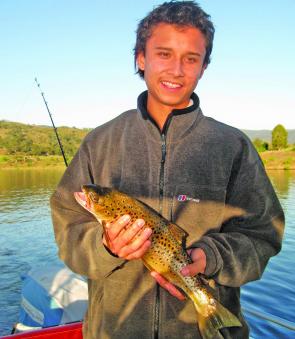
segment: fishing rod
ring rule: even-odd
[[[261,319],[266,320],[270,322],[272,322],[280,326],[294,331],[295,329],[295,323],[293,322],[265,312],[264,311],[262,312],[256,310],[252,308],[244,307],[242,307],[243,312],[251,314]]]
[[[58,142],[66,167],[68,167],[68,165],[63,148],[61,141],[58,134],[57,129],[55,125],[50,111],[48,105],[47,101],[45,99],[44,93],[42,91],[40,87],[40,85],[37,80],[37,78],[35,78],[35,81],[39,89],[47,110],[54,129],[55,134],[58,141]]]

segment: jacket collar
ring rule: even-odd
[[[193,104],[183,109],[176,109],[172,110],[167,119],[164,126],[161,132],[158,126],[154,120],[150,115],[147,110],[147,105],[148,91],[145,91],[139,95],[137,103],[138,105],[139,117],[142,122],[148,129],[151,134],[155,136],[160,136],[160,134],[164,134],[170,138],[168,139],[175,141],[175,138],[183,136],[186,132],[192,128],[199,119],[203,116],[199,106],[199,100],[198,96],[194,93],[192,93],[191,98],[193,100]]]
[[[137,103],[138,104],[138,108],[142,115],[144,119],[149,119],[153,121],[152,117],[150,115],[147,110],[147,105],[148,91],[146,90],[139,95]],[[199,107],[199,99],[197,95],[193,92],[191,96],[192,101],[193,99],[193,104],[183,109],[173,109],[170,114],[174,116],[188,113],[198,109]]]

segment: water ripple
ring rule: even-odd
[[[20,276],[31,268],[59,262],[55,243],[50,214],[49,199],[59,178],[61,173],[48,172],[20,171],[13,171],[1,173],[0,186],[0,265],[1,269],[0,290],[0,335],[9,334],[13,323],[17,320],[19,309],[21,282]],[[272,318],[294,323],[294,308],[289,305],[295,305],[293,262],[295,254],[295,175],[276,171],[271,178],[277,191],[286,214],[286,228],[282,250],[279,255],[271,259],[260,281],[250,283],[242,288],[241,301],[245,311],[245,316],[251,327],[251,337],[256,338],[289,338],[294,337],[294,331],[283,327],[274,322],[267,320]],[[264,315],[262,319],[259,314]]]

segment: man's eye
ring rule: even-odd
[[[197,61],[197,59],[193,57],[188,57],[187,60],[188,63],[196,63]]]
[[[163,58],[168,58],[170,54],[167,52],[159,52],[158,55]]]

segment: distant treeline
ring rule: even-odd
[[[48,126],[29,125],[20,123],[5,121],[0,121],[0,154],[8,154],[12,155],[15,154],[38,155],[38,156],[45,155],[60,155],[61,153],[53,128]],[[78,148],[82,140],[91,129],[80,129],[73,127],[59,127],[58,132],[66,155],[70,157],[74,155]]]
[[[259,139],[269,143],[273,142],[272,141],[272,130],[247,130],[243,129],[242,131],[252,140]],[[287,129],[288,137],[288,143],[291,144],[295,144],[295,129]]]
[[[6,121],[2,120],[0,123],[0,155],[28,155],[37,156],[60,155],[61,153],[53,128],[49,126],[29,125],[21,123]],[[281,125],[277,125],[272,131],[262,130],[263,131],[243,130],[248,135],[259,152],[270,150],[281,150],[291,146],[291,150],[295,150],[295,130],[287,130]],[[75,154],[82,140],[91,129],[80,129],[73,127],[59,127],[58,131],[66,156],[70,158]]]
[[[257,150],[260,152],[271,150],[275,151],[280,150],[289,150],[294,151],[295,149],[294,138],[293,140],[294,135],[294,130],[287,131],[283,125],[279,124],[274,127],[274,128],[271,132],[271,141],[267,141],[256,136],[257,137],[254,137],[252,132],[252,137],[248,134]],[[290,143],[290,139],[293,139],[292,140]],[[247,134],[246,130],[244,132]],[[291,134],[291,138],[290,138],[290,134]],[[291,143],[293,141],[293,144]]]

